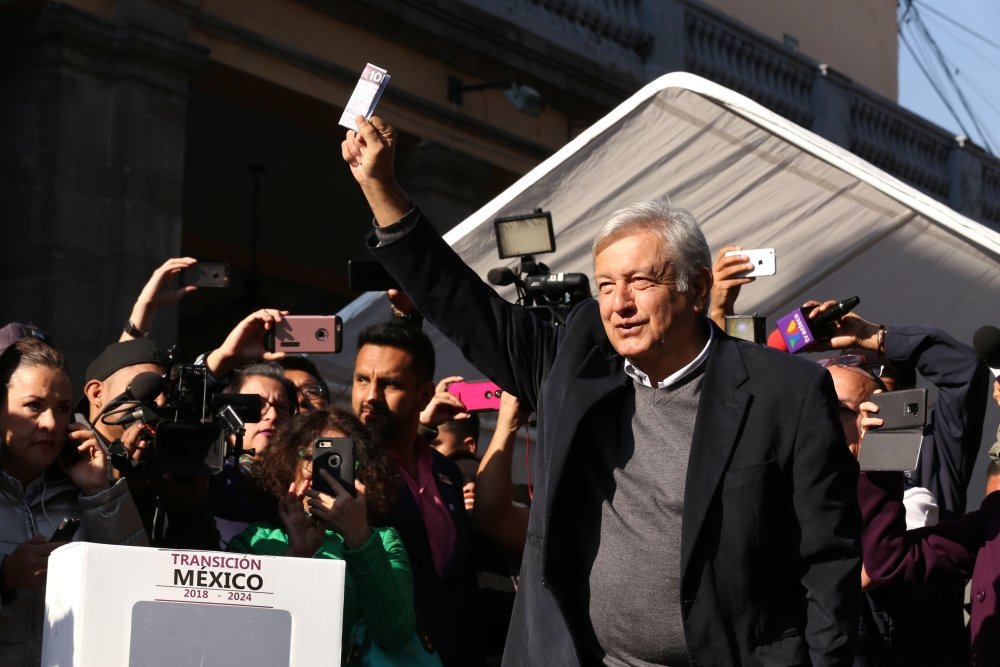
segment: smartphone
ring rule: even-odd
[[[70,515],[63,518],[50,538],[49,542],[55,542],[70,541],[79,527],[81,522],[80,516]]]
[[[867,431],[862,441],[858,458],[860,469],[864,471],[884,470],[895,471],[907,471],[915,469],[918,461],[926,422],[926,405],[927,393],[925,389],[913,389],[875,394],[868,400],[880,406],[877,416],[883,419],[883,425]]]
[[[181,286],[192,286],[220,288],[229,287],[230,267],[229,263],[198,262],[192,266],[181,270],[180,275]]]
[[[467,382],[460,381],[449,384],[447,390],[458,397],[470,412],[494,410],[500,410],[500,400],[503,390],[496,384],[487,380]]]
[[[265,333],[265,348],[271,352],[306,353],[338,353],[342,346],[342,321],[337,315],[285,315],[282,320]]]
[[[345,437],[321,437],[314,442],[312,476],[312,488],[330,495],[335,495],[325,479],[319,474],[320,470],[325,470],[342,484],[352,496],[356,496],[356,490],[354,484],[355,456],[354,443],[352,439]]]
[[[60,454],[60,459],[63,465],[67,468],[71,468],[79,462],[83,460],[83,454],[78,450],[78,446],[82,443],[67,437]]]
[[[400,289],[398,282],[391,276],[379,262],[373,259],[349,259],[348,264],[348,289],[361,292],[366,291],[384,291],[390,289]]]
[[[724,256],[744,255],[748,257],[750,262],[754,265],[753,269],[740,275],[744,277],[770,276],[775,274],[776,268],[775,252],[773,248],[763,248],[759,249],[735,250],[726,252]]]
[[[877,432],[920,429],[921,433],[926,421],[926,413],[927,393],[926,389],[920,388],[889,392],[882,392],[871,396],[870,401],[879,406],[877,416],[883,419],[883,425],[877,428]]]

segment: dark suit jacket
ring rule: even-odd
[[[414,590],[419,629],[426,631],[432,639],[446,667],[472,667],[483,664],[483,648],[479,624],[480,612],[476,575],[472,557],[471,541],[464,505],[461,474],[453,462],[431,448],[433,475],[442,498],[449,510],[456,532],[455,549],[442,577],[436,572],[422,513],[408,486],[402,485],[397,502],[388,522],[399,532],[408,553],[414,578]]]
[[[681,605],[689,654],[696,664],[850,664],[859,610],[859,520],[856,498],[857,466],[844,444],[831,377],[816,365],[715,331],[716,340],[707,363],[688,467],[681,540],[682,599],[663,602]],[[411,296],[427,319],[457,344],[478,369],[539,413],[534,495],[517,599],[504,657],[504,664],[573,665],[599,662],[592,649],[590,620],[579,601],[579,587],[587,585],[570,532],[577,506],[572,481],[562,476],[568,457],[586,456],[587,450],[619,436],[619,419],[609,418],[631,386],[622,361],[605,337],[596,302],[587,300],[571,313],[564,326],[554,327],[500,297],[474,274],[415,211],[402,223],[417,222],[406,234],[380,246],[370,237],[371,250]]]

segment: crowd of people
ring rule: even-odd
[[[317,367],[307,358],[266,351],[265,335],[288,314],[275,308],[252,312],[214,349],[183,365],[235,419],[182,464],[165,454],[155,424],[170,401],[180,363],[148,335],[156,311],[192,290],[175,286],[175,276],[197,260],[173,257],[155,270],[139,296],[120,337],[93,358],[75,394],[54,333],[16,322],[0,328],[0,513],[6,516],[0,573],[0,665],[36,665],[40,659],[47,558],[66,538],[53,533],[67,515],[81,520],[74,540],[346,561],[342,663],[361,664],[376,648],[389,664],[509,665],[1000,665],[997,552],[1000,540],[1000,433],[982,507],[965,507],[991,392],[1000,406],[1000,368],[990,368],[971,348],[932,326],[877,324],[854,312],[841,316],[813,350],[837,352],[819,364],[723,332],[752,266],[734,245],[713,256],[693,215],[663,199],[636,203],[615,213],[592,243],[597,298],[582,302],[558,325],[502,298],[453,253],[395,181],[393,127],[362,116],[343,142],[343,156],[375,215],[368,247],[405,290],[391,292],[392,316],[358,333],[350,404],[336,405]],[[867,434],[883,425],[873,394],[916,386],[919,377],[938,391],[914,471],[860,472],[856,458]],[[435,349],[419,324],[423,317],[456,343],[476,368],[504,389],[489,445],[481,452],[479,419],[447,387],[462,377],[435,378]],[[514,440],[535,416],[530,502],[516,501],[511,476]],[[313,464],[317,441],[346,437],[354,444],[354,474],[341,478]],[[815,318],[835,305],[813,300],[802,306]],[[966,583],[972,584],[966,624]]]

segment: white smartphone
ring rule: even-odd
[[[773,248],[762,248],[760,249],[749,249],[728,251],[725,256],[742,255],[747,256],[754,265],[754,269],[741,275],[745,277],[770,276],[775,274],[776,270],[775,252]]]

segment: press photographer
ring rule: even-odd
[[[109,345],[88,365],[84,378],[84,396],[77,405],[77,420],[88,425],[99,438],[104,449],[117,464],[109,474],[115,477],[126,477],[151,544],[155,546],[206,549],[216,547],[218,540],[208,501],[208,477],[204,474],[179,474],[174,470],[147,471],[142,464],[146,452],[156,440],[148,423],[159,418],[158,410],[167,405],[166,381],[151,382],[151,378],[162,378],[171,367],[170,356],[155,342],[145,337]],[[146,418],[130,419],[139,407],[146,411]],[[182,450],[187,443],[180,443]]]

